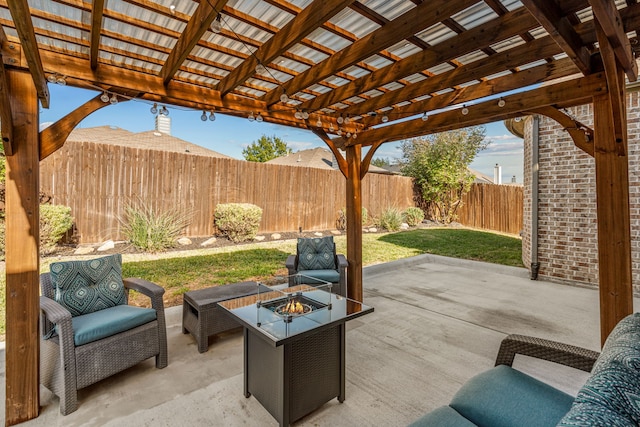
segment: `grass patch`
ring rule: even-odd
[[[275,247],[263,248],[246,246],[221,248],[218,252],[170,258],[167,253],[157,255],[158,259],[140,261],[123,261],[123,277],[140,277],[165,287],[165,307],[182,304],[182,295],[187,291],[223,284],[250,280],[268,282],[276,276],[286,275],[285,261],[288,255],[295,252],[295,241],[283,241]],[[426,253],[514,266],[522,267],[521,239],[492,233],[465,229],[429,228],[383,234],[363,234],[363,266],[387,262]],[[4,340],[6,307],[5,302],[6,287],[5,274],[0,276],[0,340]],[[334,237],[338,253],[346,254],[346,235]],[[132,294],[133,304],[146,305],[149,300],[139,294]],[[49,271],[49,264],[56,259],[44,259],[41,265],[42,272]]]

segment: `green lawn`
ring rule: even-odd
[[[287,274],[284,264],[288,255],[295,252],[295,241],[284,241],[275,245],[252,244],[218,250],[213,249],[197,251],[198,255],[173,257],[171,253],[160,254],[157,258],[143,261],[131,261],[132,256],[124,255],[123,276],[128,277],[142,277],[166,288],[165,299],[166,307],[182,304],[182,294],[190,290],[221,284],[249,280],[269,281],[273,276]],[[363,235],[363,266],[387,262],[426,253],[488,262],[512,266],[522,266],[521,239],[493,233],[464,229],[430,228],[392,233]],[[0,339],[4,339],[5,329],[5,274],[0,275]],[[346,253],[346,236],[335,236],[338,253]],[[42,262],[42,271],[48,271],[49,259]],[[143,304],[142,296],[135,296],[133,301]]]

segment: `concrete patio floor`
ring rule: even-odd
[[[374,312],[348,323],[346,399],[342,405],[335,399],[299,421],[295,426],[403,426],[436,407],[448,403],[461,384],[474,375],[492,367],[501,340],[510,333],[539,336],[599,350],[599,318],[597,289],[529,280],[527,270],[426,255],[412,258],[364,268],[365,303],[376,308]],[[168,308],[169,367],[156,370],[152,359],[79,392],[79,410],[67,416],[60,416],[57,397],[41,387],[41,416],[20,426],[276,426],[277,422],[255,399],[243,397],[242,333],[238,331],[211,338],[208,352],[199,355],[194,338],[181,332],[181,307]],[[553,367],[522,357],[513,365],[574,394],[587,375],[562,367]],[[3,346],[0,350],[1,400],[5,400],[5,359]]]

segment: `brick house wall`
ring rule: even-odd
[[[593,158],[576,147],[568,133],[556,122],[542,115],[539,122],[538,245],[539,278],[570,283],[598,285],[596,189],[595,184],[595,163]],[[633,280],[634,292],[640,291],[640,252],[639,248],[640,216],[640,92],[632,91],[627,96],[629,151],[629,171]],[[523,239],[523,263],[530,269],[532,260],[532,137],[534,120],[529,116],[525,125],[524,152],[524,214]],[[589,126],[593,126],[593,110],[590,104],[566,110],[572,117]]]

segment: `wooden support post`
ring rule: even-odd
[[[347,259],[349,263],[347,271],[348,275],[347,296],[351,299],[362,302],[363,298],[362,261],[362,211],[361,178],[360,172],[361,166],[361,148],[358,144],[357,146],[350,146],[346,148],[346,156],[348,168],[346,196],[347,226]]]
[[[6,252],[6,386],[5,425],[14,425],[37,417],[39,409],[39,333],[38,329],[39,309],[39,196],[38,95],[30,74],[24,72],[8,71],[8,80],[13,121],[14,154],[7,157],[6,180]]]
[[[601,341],[603,345],[614,326],[624,317],[633,311],[631,248],[628,169],[627,142],[626,126],[622,139],[616,139],[614,128],[614,116],[611,97],[605,96],[594,97],[594,153],[596,172],[598,252],[600,305]],[[625,109],[623,96],[621,104],[616,107]]]

